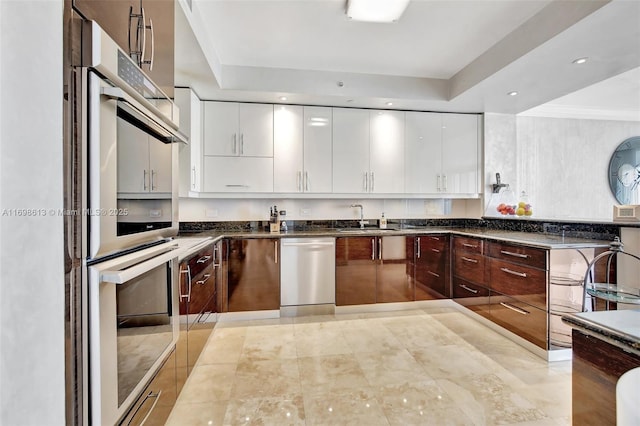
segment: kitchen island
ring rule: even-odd
[[[566,315],[562,320],[572,326],[573,355],[572,372],[572,420],[574,424],[595,425],[616,424],[616,386],[621,376],[628,371],[640,367],[640,310],[624,310],[588,312]]]

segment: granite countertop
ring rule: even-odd
[[[618,310],[574,313],[563,316],[563,321],[575,328],[622,348],[639,356],[640,356],[640,309],[627,309],[623,310]]]
[[[548,234],[485,229],[481,228],[462,228],[427,226],[425,227],[414,227],[398,229],[388,228],[390,229],[366,228],[362,230],[358,228],[338,229],[291,230],[286,232],[274,233],[258,230],[246,231],[224,231],[216,230],[193,233],[183,233],[177,238],[203,238],[208,237],[216,240],[227,237],[244,238],[284,238],[329,236],[334,237],[361,236],[387,236],[420,235],[435,233],[447,233],[466,236],[487,238],[499,241],[510,242],[547,249],[586,248],[608,248],[612,241],[565,237],[555,234]]]

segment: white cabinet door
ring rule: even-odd
[[[302,192],[304,190],[303,183],[304,174],[303,165],[303,106],[276,105],[274,111],[274,191],[286,193]]]
[[[172,190],[172,173],[171,169],[172,159],[172,150],[175,144],[166,144],[150,137],[148,143],[149,148],[148,152],[148,156],[150,179],[150,192],[158,192],[171,194]]]
[[[208,101],[204,102],[203,111],[204,124],[203,129],[203,135],[204,155],[215,155],[226,156],[239,155],[239,107],[237,103]]]
[[[249,192],[273,192],[273,158],[257,157],[235,157],[205,156],[204,161],[204,192],[230,192],[234,193]]]
[[[273,136],[274,126],[273,121],[274,117],[273,112],[273,105],[269,104],[257,104],[241,103],[239,106],[239,138],[238,155],[245,156],[268,157],[273,157]]]
[[[369,193],[369,110],[333,108],[333,193]]]
[[[148,136],[123,119],[117,119],[117,129],[119,142],[117,145],[117,168],[118,172],[117,193],[140,193],[149,192],[150,179],[149,168],[149,157]]]
[[[470,193],[475,194],[480,193],[478,172],[479,162],[479,153],[478,126],[479,116],[475,114],[442,114],[443,132],[442,144],[443,148],[442,158],[443,188],[445,193],[460,194]]]
[[[404,193],[404,183],[404,112],[398,111],[370,111],[370,160],[369,191],[373,193]]]
[[[175,88],[174,91],[175,96],[174,101],[179,109],[180,115],[180,131],[188,137],[188,144],[178,144],[179,156],[179,197],[188,197],[190,191],[201,191],[201,180],[202,172],[201,168],[202,158],[202,136],[201,101],[191,89],[187,88]]]
[[[304,192],[317,193],[332,193],[332,108],[328,107],[322,107],[304,106],[304,173],[302,177],[302,184]]]
[[[405,157],[405,192],[410,193],[437,193],[439,185],[442,166],[442,113],[406,112],[405,117],[405,140],[406,144]]]

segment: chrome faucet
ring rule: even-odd
[[[368,223],[369,222],[364,221],[363,206],[362,204],[353,204],[349,207],[358,207],[360,210],[360,219],[359,223],[360,225],[360,229],[364,229],[364,225]]]

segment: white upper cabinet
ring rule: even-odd
[[[118,137],[124,143],[119,143],[117,151],[118,169],[118,175],[117,190],[121,197],[126,198],[126,194],[158,193],[171,194],[172,190],[171,162],[172,150],[172,144],[166,144],[144,133],[125,120],[118,120]]]
[[[442,154],[443,192],[455,194],[476,194],[480,192],[479,183],[479,116],[474,114],[442,114],[442,141]]]
[[[236,156],[259,157],[273,157],[273,104],[259,104],[224,102],[205,101],[204,106],[204,123],[203,128],[204,156]]]
[[[323,107],[308,107],[284,105],[275,105],[274,110],[274,192],[291,193],[330,193],[332,188],[331,163],[331,108]]]
[[[174,92],[175,96],[174,100],[180,111],[180,131],[188,137],[188,144],[179,144],[179,197],[188,197],[189,191],[201,191],[202,177],[202,102],[192,90],[188,88],[175,88]]]
[[[405,162],[404,155],[405,138],[404,129],[405,113],[400,111],[388,111],[370,111],[370,156],[369,191],[373,193],[403,193],[405,189],[404,176]]]
[[[242,193],[246,192],[255,193],[273,192],[273,159],[264,157],[241,157],[205,156],[204,161],[204,191],[215,193]]]
[[[427,113],[420,112],[406,112],[405,189],[407,193],[418,194],[479,194],[479,143],[478,130],[479,116],[474,114]]]
[[[369,114],[368,110],[340,108],[333,108],[333,193],[369,193],[369,139],[370,135]]]

